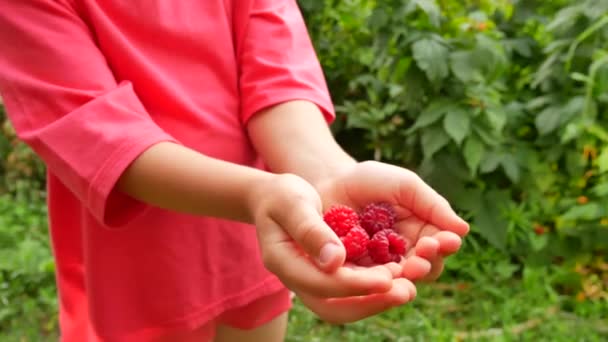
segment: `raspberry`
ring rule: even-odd
[[[360,226],[356,226],[349,231],[346,235],[340,238],[346,250],[346,261],[353,261],[363,256],[367,250],[368,245],[369,241],[369,237],[366,231]]]
[[[353,228],[359,226],[359,218],[357,213],[351,208],[347,206],[343,205],[335,205],[330,208],[324,215],[324,220],[333,231],[340,237],[345,236]]]
[[[392,261],[397,262],[401,261],[401,256],[405,255],[406,249],[406,242],[398,233],[391,229],[384,229],[373,235],[368,244],[368,252],[372,260],[377,263],[382,264],[387,263]]]
[[[371,237],[377,232],[386,229],[392,229],[396,219],[396,212],[390,204],[383,202],[379,202],[377,203],[371,203],[364,208],[360,216],[360,225],[366,230]]]

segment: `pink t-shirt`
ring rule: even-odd
[[[259,255],[254,227],[222,220],[179,214],[149,206],[111,190],[123,170],[146,148],[161,141],[174,141],[214,157],[244,165],[264,167],[248,139],[244,126],[249,118],[264,107],[294,99],[310,100],[319,106],[330,122],[333,118],[333,108],[320,67],[295,0],[13,0],[0,3],[0,90],[9,116],[20,137],[34,149],[48,166],[48,198],[52,244],[57,266],[57,278],[60,301],[60,319],[63,341],[142,341],[173,329],[186,329],[202,324],[220,313],[282,289],[282,284],[264,268]]]

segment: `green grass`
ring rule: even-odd
[[[502,280],[494,274],[487,274],[484,282],[449,282],[445,280],[420,287],[418,298],[412,303],[368,319],[344,326],[331,326],[320,321],[296,300],[296,305],[291,313],[287,342],[304,341],[379,341],[557,341],[608,341],[608,305],[607,301],[579,302],[557,295],[546,283],[558,273],[543,269],[527,270],[520,279]],[[15,322],[10,331],[0,332],[0,341],[14,342],[35,341],[53,341],[48,334],[39,334],[40,328],[29,319]]]
[[[297,301],[291,316],[287,342],[304,341],[458,341],[549,341],[553,342],[594,341],[608,341],[608,301],[579,302],[569,297],[560,296],[549,285],[554,278],[561,276],[563,269],[546,267],[534,269],[528,268],[517,277],[512,277],[505,269],[508,261],[495,261],[490,264],[490,272],[476,274],[477,281],[463,282],[445,277],[436,283],[420,286],[417,299],[409,304],[359,322],[343,326],[333,326],[320,322]],[[480,265],[471,264],[469,268],[474,269]],[[476,255],[483,261],[485,255]]]
[[[403,307],[397,308],[378,316],[345,326],[332,326],[320,322],[298,302],[291,315],[287,341],[452,341],[608,341],[608,322],[601,322],[602,315],[606,320],[606,303],[579,304],[579,309],[589,311],[584,315],[561,311],[557,302],[544,295],[541,288],[527,289],[516,282],[491,289],[511,298],[506,299],[490,294],[476,286],[466,290],[447,290],[438,286],[430,286],[422,288],[416,301]]]

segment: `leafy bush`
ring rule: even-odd
[[[56,295],[54,277],[54,264],[50,250],[47,231],[46,210],[45,202],[41,200],[30,201],[22,200],[16,200],[12,195],[0,195],[0,331],[11,331],[14,326],[29,326],[35,335],[39,335],[39,329],[50,331],[56,328],[56,316],[50,313],[56,312]]]
[[[335,131],[341,142],[357,157],[378,159],[415,169],[472,221],[473,234],[524,263],[545,263],[601,257],[608,247],[608,213],[605,205],[608,194],[608,126],[608,0],[568,1],[514,1],[388,0],[383,2],[368,0],[333,1],[299,0],[325,71],[339,116]]]
[[[10,339],[31,340],[40,340],[41,333],[51,334],[56,330],[57,322],[56,311],[57,307],[53,260],[49,243],[44,186],[45,168],[41,161],[30,148],[18,139],[10,123],[5,116],[0,103],[0,120],[2,134],[0,134],[0,332],[11,332]]]
[[[27,198],[33,200],[38,200],[44,195],[45,175],[46,170],[44,164],[26,144],[19,140],[14,129],[5,114],[0,100],[0,194],[8,193],[23,199]]]

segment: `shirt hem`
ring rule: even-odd
[[[157,339],[169,334],[185,332],[196,329],[218,317],[223,312],[244,306],[262,297],[273,294],[286,288],[275,276],[270,276],[258,284],[227,298],[226,298],[179,318],[152,325],[134,332],[125,334],[118,337],[107,337],[112,341],[145,341]]]

